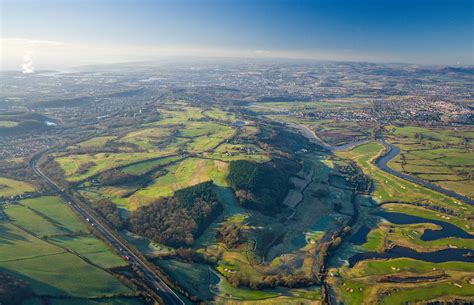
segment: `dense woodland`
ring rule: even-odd
[[[120,230],[120,229],[124,228],[126,223],[121,219],[119,210],[116,205],[111,201],[107,199],[102,199],[97,201],[91,201],[91,207],[116,228]]]
[[[168,197],[160,198],[155,202],[148,206],[141,207],[131,214],[129,221],[129,226],[131,231],[151,239],[156,242],[175,247],[191,245],[196,237],[200,235],[202,232],[222,210],[222,206],[216,197],[212,180],[177,191],[173,197]]]
[[[140,178],[137,176],[131,175],[123,172],[119,170],[111,170],[100,174],[97,178],[97,179],[100,184],[107,185],[117,185],[129,183],[135,181]]]
[[[234,248],[244,242],[244,238],[243,238],[241,229],[239,225],[234,223],[224,223],[224,224],[220,226],[216,233],[216,239],[220,242],[224,243],[228,248]]]
[[[27,299],[33,295],[31,288],[23,281],[15,278],[3,273],[0,273],[0,304],[4,304],[13,305],[20,304]]]
[[[259,141],[260,141],[274,147],[279,148],[277,149],[286,153],[292,154],[302,149],[312,150],[316,147],[305,137],[297,133],[292,132],[285,130],[280,124],[276,125],[270,127],[266,126],[261,126],[261,131],[259,135]]]
[[[241,204],[246,208],[257,210],[266,213],[278,212],[281,210],[283,201],[290,188],[289,178],[298,172],[300,168],[297,162],[282,158],[264,163],[259,163],[243,160],[230,161],[229,172],[227,179],[230,186],[234,189]]]

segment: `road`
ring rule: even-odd
[[[121,240],[99,221],[72,198],[58,187],[55,182],[45,175],[37,166],[40,156],[36,156],[30,161],[30,165],[34,172],[44,180],[64,201],[68,203],[71,208],[90,225],[94,227],[96,231],[121,257],[127,257],[129,262],[134,265],[144,274],[144,278],[148,284],[156,290],[166,304],[173,305],[184,305],[185,303],[150,267],[138,256]]]

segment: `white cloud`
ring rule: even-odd
[[[73,43],[56,41],[20,38],[0,38],[0,70],[15,70],[32,71],[42,69],[59,69],[74,66],[92,64],[153,60],[169,57],[202,57],[281,58],[327,60],[370,61],[383,61],[400,60],[399,58],[374,54],[361,54],[348,50],[337,52],[316,50],[312,51],[277,50],[213,48],[198,46],[166,45],[124,45],[102,44]]]
[[[33,63],[33,54],[32,52],[28,52],[24,54],[23,58],[23,62],[21,66],[22,67],[22,71],[25,75],[26,74],[34,73],[35,69]]]
[[[260,55],[270,55],[272,52],[268,50],[256,50],[252,52],[256,55],[262,56]]]
[[[64,45],[64,42],[45,40],[39,40],[20,38],[3,38],[1,39],[2,43],[8,43],[26,45],[33,46],[37,45],[54,46],[59,46]]]

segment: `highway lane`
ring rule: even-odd
[[[123,257],[127,257],[129,262],[137,267],[144,275],[145,279],[157,292],[162,298],[165,304],[176,305],[185,305],[184,301],[151,269],[147,265],[143,260],[127,247],[125,243],[116,236],[106,227],[101,224],[98,220],[67,194],[48,177],[37,167],[37,162],[40,156],[36,156],[30,161],[30,165],[34,172],[39,176],[56,192],[68,203],[71,208],[87,222],[96,229],[97,232],[115,249],[117,253]]]

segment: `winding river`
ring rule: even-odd
[[[419,178],[403,173],[397,171],[389,167],[387,163],[394,158],[400,153],[400,149],[396,146],[381,140],[381,143],[389,147],[389,151],[377,160],[375,164],[381,169],[388,173],[398,177],[420,185],[427,188],[455,198],[471,205],[474,205],[474,200],[468,197],[444,188]],[[349,148],[354,147],[368,142],[371,140],[363,140],[342,145],[336,146],[332,146],[325,143],[316,135],[314,131],[303,125],[295,125],[292,126],[295,127],[303,133],[306,137],[311,139],[312,141],[328,150],[335,151],[345,150]]]
[[[301,125],[292,124],[291,126],[295,127],[296,128],[302,132],[304,136],[310,139],[317,144],[328,150],[334,151],[338,151],[345,150],[368,142],[371,141],[367,139],[336,146],[332,146],[324,142],[318,137],[314,131],[305,126],[300,124]]]
[[[458,227],[450,223],[438,220],[429,219],[421,217],[410,215],[402,213],[392,212],[382,212],[375,214],[382,217],[392,223],[400,225],[405,224],[409,224],[432,223],[442,228],[434,230],[430,229],[425,229],[423,234],[420,237],[421,240],[426,241],[431,241],[439,239],[452,237],[466,239],[474,239],[474,235],[470,234]]]
[[[349,258],[349,265],[353,266],[359,261],[367,259],[380,258],[391,258],[404,257],[436,263],[452,261],[474,262],[471,249],[457,249],[451,248],[438,251],[422,253],[409,248],[396,246],[388,251],[380,253],[376,252],[371,252],[359,253]],[[417,223],[422,223],[426,222],[435,224],[441,227],[441,230],[436,230],[426,229],[421,238],[422,240],[427,241],[450,237],[473,239],[474,236],[449,223],[441,221],[428,219],[399,213],[390,213],[386,212],[379,215],[394,223],[402,224]],[[389,148],[388,152],[377,160],[375,164],[381,169],[388,173],[398,177],[452,197],[472,205],[474,205],[474,200],[421,179],[410,175],[399,172],[389,167],[387,163],[401,153],[397,146],[383,141],[379,141]],[[345,150],[368,142],[371,140],[364,140],[338,146],[331,146],[321,140],[312,130],[305,126],[296,124],[292,126],[300,130],[302,134],[317,144],[328,150],[333,151]],[[352,238],[351,242],[355,244],[361,244],[367,241],[367,235],[370,230],[368,227],[363,226]]]
[[[472,257],[473,251],[468,249],[448,249],[430,252],[418,252],[409,248],[398,246],[397,246],[385,252],[369,252],[359,253],[349,258],[349,266],[352,267],[359,261],[370,259],[387,259],[403,257],[435,263],[440,263],[454,261],[467,262],[471,263],[474,262],[474,257]]]
[[[387,163],[394,158],[400,153],[400,149],[396,146],[387,142],[383,141],[383,144],[389,147],[389,151],[383,156],[376,161],[376,165],[383,170],[391,174],[403,179],[413,182],[422,186],[430,189],[444,194],[452,197],[467,203],[474,206],[474,200],[453,191],[445,189],[441,187],[421,179],[407,174],[396,171],[389,167]]]

